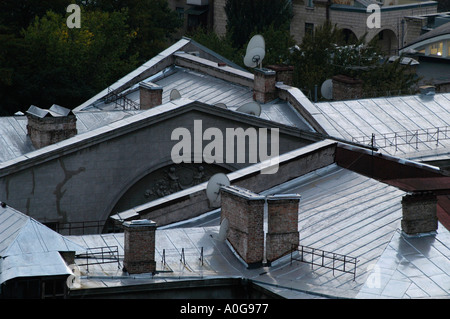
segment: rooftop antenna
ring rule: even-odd
[[[262,68],[262,62],[265,56],[265,41],[262,35],[254,35],[250,40],[247,46],[245,58],[244,56],[244,64],[248,67],[253,68],[257,67]]]
[[[206,189],[206,194],[209,201],[211,207],[220,207],[221,203],[220,188],[224,186],[229,186],[230,182],[226,174],[220,173],[218,173],[214,175],[209,179]]]
[[[333,86],[332,79],[328,79],[324,81],[321,86],[321,94],[325,99],[330,100],[333,98]]]
[[[239,107],[236,111],[239,112],[248,114],[252,115],[257,116],[259,117],[261,113],[261,107],[259,103],[254,101],[255,102],[250,102],[243,105]]]
[[[172,89],[170,93],[170,101],[178,99],[182,98],[181,97],[181,96],[180,92],[176,89]]]

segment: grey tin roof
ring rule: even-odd
[[[219,209],[187,222],[159,228],[156,233],[156,252],[157,270],[170,271],[157,274],[154,278],[145,274],[133,276],[124,275],[116,264],[106,264],[88,268],[90,276],[81,282],[84,288],[125,286],[140,283],[156,283],[228,276],[246,277],[254,282],[287,298],[343,297],[348,298],[450,298],[450,233],[441,224],[435,235],[420,237],[407,237],[400,232],[401,208],[401,198],[405,193],[393,187],[332,164],[263,192],[263,195],[297,193],[301,195],[299,217],[300,244],[336,253],[348,255],[358,259],[355,282],[353,275],[315,266],[295,261],[291,265],[290,256],[283,257],[273,263],[271,267],[248,270],[226,243],[220,240]],[[123,233],[69,237],[81,245],[93,247],[116,244],[119,248],[119,254],[123,253]],[[179,262],[182,247],[186,255],[186,266]],[[199,259],[201,246],[204,252],[204,265],[200,264]],[[161,264],[163,249],[166,255],[166,265]]]
[[[9,117],[0,117],[0,163],[8,161],[33,151],[35,150],[30,139],[27,135],[27,116],[11,116]],[[121,111],[86,112],[80,112],[75,114],[77,118],[77,125],[78,135],[95,129],[141,112],[142,111],[138,111],[123,110]]]
[[[144,80],[143,82],[151,82],[163,88],[162,104],[170,101],[170,94],[173,89],[177,89],[180,93],[182,97],[212,105],[223,103],[231,110],[235,110],[240,106],[253,101],[253,92],[252,88],[226,81],[200,72],[177,66],[170,66],[157,74]],[[297,127],[304,130],[313,131],[311,127],[294,109],[288,102],[278,99],[261,105],[262,109],[261,118],[267,119],[279,123]],[[112,102],[107,104],[100,100],[83,109],[83,111],[96,110],[108,110],[121,109],[121,107]],[[125,97],[139,105],[140,102],[138,84],[125,91]]]
[[[450,93],[438,94],[431,97],[424,97],[418,95],[339,101],[323,102],[314,104],[315,109],[311,114],[327,132],[331,136],[368,145],[371,143],[371,135],[375,134],[375,146],[379,148],[381,152],[396,156],[414,159],[448,157],[450,145]]]
[[[71,272],[58,252],[72,251],[75,252],[83,252],[85,248],[60,235],[32,218],[8,206],[4,207],[0,207],[0,284],[12,278],[25,276],[27,277],[71,274]]]

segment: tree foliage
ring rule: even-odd
[[[54,103],[67,106],[75,106],[116,80],[122,75],[136,67],[136,56],[126,56],[127,50],[135,34],[126,24],[128,14],[126,10],[118,12],[104,12],[98,11],[82,12],[82,23],[80,29],[66,27],[66,17],[50,11],[41,18],[36,18],[23,33],[24,44],[26,49],[23,59],[27,67],[19,70],[22,77],[16,85],[33,98],[32,103],[50,106]]]
[[[389,92],[410,92],[410,88],[418,82],[418,78],[414,74],[410,73],[406,67],[400,63],[400,59],[392,63],[384,59],[382,54],[375,40],[368,43],[362,38],[353,43],[346,43],[342,31],[328,22],[316,28],[314,34],[309,34],[304,37],[299,51],[295,52],[292,59],[295,68],[294,81],[295,85],[306,92],[313,92],[317,84],[318,88],[327,79],[340,74],[363,80],[363,90],[371,97],[385,95]]]
[[[19,110],[26,110],[32,103],[44,107],[57,103],[69,108],[73,108],[103,89],[140,64],[146,61],[167,47],[171,40],[171,35],[180,26],[180,22],[165,0],[98,0],[94,1],[74,0],[1,0],[0,5],[0,115],[11,114]],[[71,29],[67,27],[66,20],[69,15],[66,11],[67,6],[75,1],[82,8],[81,19],[81,29]]]
[[[284,29],[289,31],[289,24],[293,16],[291,2],[287,0],[227,0],[225,6],[225,12],[227,16],[227,31],[235,48],[242,48],[248,41],[251,35],[255,33],[261,33],[272,25],[274,29]]]
[[[190,35],[193,39],[241,66],[245,67],[243,61],[246,51],[246,47],[251,37],[257,34],[261,34],[265,38],[266,54],[263,62],[264,65],[275,64],[284,64],[289,63],[290,55],[290,48],[295,45],[295,42],[290,34],[289,25],[292,15],[292,9],[289,1],[283,0],[270,1],[262,0],[247,0],[243,1],[227,0],[225,7],[228,21],[227,26],[227,33],[223,36],[218,36],[215,32],[208,30],[198,29]]]

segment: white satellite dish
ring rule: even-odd
[[[227,109],[227,107],[225,103],[218,103],[214,105],[221,108]]]
[[[264,38],[260,35],[254,35],[250,40],[247,46],[245,58],[244,56],[244,64],[248,67],[254,68],[258,66],[261,68],[263,59],[264,59],[265,55],[265,43]]]
[[[170,93],[170,101],[178,99],[182,98],[181,97],[181,96],[180,92],[176,89],[172,89]]]
[[[224,186],[229,186],[230,182],[228,178],[225,174],[221,173],[220,173],[213,175],[208,182],[206,189],[206,194],[209,201],[211,207],[220,207],[221,203],[220,188]]]
[[[324,81],[321,87],[321,94],[325,99],[329,100],[333,98],[333,84],[331,79],[326,79],[328,80]]]
[[[259,103],[257,102],[249,102],[239,107],[236,111],[239,112],[257,116],[260,116],[261,112],[261,107]]]

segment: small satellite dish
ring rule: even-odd
[[[229,226],[229,222],[227,218],[224,218],[221,223],[220,225],[219,232],[217,239],[218,240],[222,242],[224,242],[226,239],[228,234]]]
[[[326,79],[328,80],[324,81],[321,87],[321,94],[325,99],[329,100],[333,98],[333,84],[331,79]]]
[[[254,68],[258,66],[261,68],[262,66],[262,62],[265,56],[265,43],[264,38],[260,35],[254,35],[250,40],[247,46],[245,58],[244,56],[244,64],[248,67]]]
[[[230,182],[228,178],[225,174],[221,173],[220,173],[213,175],[208,182],[206,189],[206,194],[209,201],[211,207],[220,207],[221,203],[220,188],[224,186],[229,186]]]
[[[227,107],[225,103],[218,103],[214,105],[221,108],[227,109]]]
[[[249,102],[239,107],[236,111],[239,112],[248,114],[256,116],[260,116],[261,112],[261,107],[259,103],[255,102]]]
[[[175,100],[181,98],[181,96],[180,92],[176,89],[172,89],[170,93],[170,101]]]

